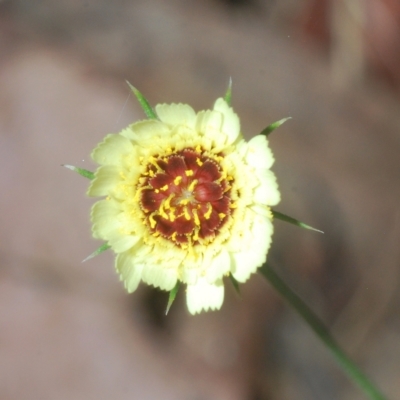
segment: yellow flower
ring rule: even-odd
[[[254,136],[248,143],[241,135],[239,117],[221,97],[215,103],[213,109],[197,113],[187,104],[161,104],[154,107],[157,118],[136,122],[117,134],[110,134],[93,150],[92,157],[99,165],[88,191],[88,196],[107,196],[93,205],[91,214],[93,237],[107,241],[116,254],[116,269],[129,292],[135,291],[141,281],[167,291],[172,290],[179,281],[187,285],[187,305],[190,313],[194,314],[204,310],[219,309],[223,303],[224,293],[223,277],[231,274],[239,282],[244,282],[265,262],[273,231],[271,207],[281,200],[275,176],[270,170],[274,160],[265,135]]]

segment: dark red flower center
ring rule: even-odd
[[[160,236],[169,239],[179,246],[194,245],[201,243],[206,244],[211,242],[228,219],[234,206],[230,198],[232,177],[226,175],[219,163],[223,156],[219,155],[215,157],[206,156],[202,150],[189,148],[164,157],[152,157],[149,161],[146,172],[140,181],[140,202],[148,226],[154,236]]]

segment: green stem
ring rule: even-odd
[[[386,398],[380,391],[354,363],[349,358],[338,345],[331,335],[326,327],[316,315],[286,284],[271,268],[267,263],[259,270],[269,282],[300,315],[315,333],[332,353],[342,368],[354,382],[358,384],[359,386],[370,399],[375,400],[386,400]]]

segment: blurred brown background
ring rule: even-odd
[[[198,109],[208,108],[226,89],[229,77],[233,78],[233,103],[242,120],[243,131],[248,138],[279,118],[293,117],[271,137],[283,200],[277,209],[326,231],[324,236],[277,222],[273,247],[269,257],[276,270],[322,318],[345,349],[392,400],[400,398],[399,240],[400,236],[400,3],[396,0],[205,0],[201,1],[109,0],[4,0],[0,2],[0,213],[0,400],[57,399],[296,400],[364,399],[363,395],[348,380],[309,329],[260,276],[254,276],[243,288],[240,300],[229,287],[222,311],[189,317],[182,292],[167,318],[163,314],[167,295],[142,286],[135,294],[127,296],[113,271],[113,255],[106,253],[82,265],[81,261],[100,244],[90,238],[89,209],[92,201],[85,197],[87,181],[60,166],[63,162],[91,169],[90,151],[104,136],[143,116],[124,82],[127,78],[153,102],[186,102]]]

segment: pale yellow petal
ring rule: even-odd
[[[137,122],[129,126],[129,128],[125,129],[121,132],[121,135],[139,144],[143,141],[151,140],[155,136],[161,136],[169,133],[170,131],[167,125],[160,121],[152,119],[153,120],[146,120]]]
[[[249,208],[257,214],[259,214],[269,218],[272,218],[272,215],[270,207],[266,205],[262,204],[254,204]]]
[[[116,267],[117,271],[120,275],[128,292],[131,293],[136,290],[141,280],[143,265],[135,263],[135,255],[133,251],[126,251],[117,255],[116,260]]]
[[[184,283],[191,284],[195,284],[200,274],[200,270],[199,270],[198,266],[189,264],[185,265],[180,274],[180,280]]]
[[[242,283],[246,282],[249,278],[251,274],[255,273],[258,267],[260,266],[258,257],[254,255],[252,251],[246,252],[236,252],[231,254],[232,258],[233,267],[232,274],[235,279],[239,282]]]
[[[267,257],[267,251],[263,252],[250,250],[247,252],[242,252],[232,253],[233,260],[232,261],[233,266],[232,275],[238,282],[243,283],[247,281],[252,274],[256,272],[258,268],[262,266],[265,262]]]
[[[124,252],[132,248],[140,239],[140,237],[135,235],[125,234],[121,234],[121,232],[118,232],[117,235],[112,235],[108,241],[108,243],[111,247],[112,249],[115,253],[119,253]]]
[[[209,110],[198,112],[196,124],[196,129],[212,140],[218,143],[226,143],[226,135],[221,133],[222,120],[223,118],[221,113],[215,111]]]
[[[214,110],[222,113],[223,117],[222,125],[221,129],[223,133],[224,132],[228,139],[226,144],[231,144],[238,138],[240,131],[240,121],[238,116],[233,110],[226,102],[223,98],[218,98],[214,105]]]
[[[271,170],[263,169],[258,169],[254,171],[259,178],[260,183],[258,187],[256,187],[254,191],[253,198],[254,202],[257,203],[273,206],[278,204],[281,198],[276,179],[275,174]]]
[[[184,254],[184,255],[180,264],[179,273],[179,280],[184,283],[191,284],[196,283],[198,278],[202,275],[202,266],[205,264],[204,259],[204,251],[202,250],[200,255],[195,255],[194,253],[190,254]]]
[[[176,269],[168,268],[164,268],[163,265],[159,265],[151,264],[147,263],[143,271],[142,276],[142,280],[146,283],[153,286],[167,291],[172,290],[175,286],[177,282],[177,273]]]
[[[213,258],[206,271],[206,278],[209,283],[212,283],[222,278],[225,274],[229,272],[231,268],[231,260],[228,252],[223,248],[222,248],[220,252],[215,256]]]
[[[224,297],[224,287],[222,279],[212,284],[208,283],[205,278],[199,278],[195,285],[187,285],[187,306],[190,313],[194,314],[204,311],[220,309],[222,305]]]
[[[108,240],[118,234],[120,227],[119,216],[120,210],[116,206],[114,202],[110,200],[101,200],[94,204],[91,211],[92,231],[94,237],[99,239]]]
[[[242,137],[235,145],[235,153],[243,159],[245,159],[245,155],[247,154],[248,148],[248,143]]]
[[[248,150],[246,156],[246,160],[249,165],[259,168],[263,168],[267,169],[271,167],[274,162],[274,158],[272,152],[269,147],[267,138],[263,135],[257,135],[251,139],[248,143]]]
[[[227,244],[227,249],[228,249],[230,253],[237,252],[239,248],[240,249],[246,249],[247,246],[243,246],[243,242],[247,242],[247,238],[245,237],[250,236],[248,232],[242,234],[236,233],[238,232],[233,232]]]
[[[87,195],[92,197],[105,196],[109,195],[112,190],[119,184],[121,180],[120,175],[120,168],[115,166],[108,165],[106,166],[102,166],[97,169],[95,173],[95,178],[91,182],[87,192]]]
[[[235,173],[235,185],[243,191],[244,190],[248,192],[252,193],[251,190],[259,185],[259,179],[256,174],[254,169],[239,164],[234,167]]]
[[[233,263],[232,274],[236,280],[242,283],[248,280],[251,274],[255,272],[259,267],[263,265],[266,260],[267,252],[271,244],[273,231],[273,224],[269,217],[258,214],[253,214],[251,222],[253,223],[247,231],[246,241],[248,241],[249,246],[245,246],[239,251],[233,251],[231,254]]]
[[[130,140],[118,134],[108,134],[105,138],[93,151],[91,155],[92,159],[96,162],[101,165],[120,165],[122,156],[128,153],[132,150],[133,146]]]
[[[265,260],[267,252],[272,242],[273,226],[272,220],[268,217],[258,214],[256,214],[254,218],[251,230],[253,237],[253,241],[252,245],[254,249],[253,251],[255,255],[258,255],[260,259]]]
[[[170,126],[183,125],[193,129],[195,122],[196,118],[196,114],[194,110],[188,105],[184,104],[160,104],[155,107],[156,114],[162,122]]]
[[[231,231],[231,235],[227,244],[229,251],[236,252],[241,249],[245,250],[251,246],[253,239],[251,233],[251,226],[254,215],[254,213],[251,209],[247,208],[243,210],[236,210],[234,222]]]

